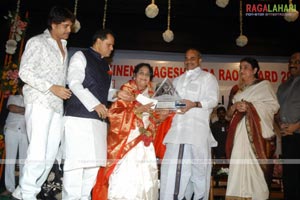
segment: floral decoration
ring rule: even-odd
[[[230,0],[216,0],[216,5],[222,8],[224,8],[228,5],[229,1]]]
[[[1,71],[0,76],[1,74],[1,82],[0,86],[2,93],[3,91],[4,98],[7,98],[9,95],[14,94],[15,94],[18,88],[18,72],[19,72],[17,64],[11,61],[6,65],[5,65]]]
[[[14,13],[10,11],[9,11],[7,16],[4,16],[5,19],[9,20],[11,36],[10,37],[6,44],[6,53],[10,54],[14,54],[16,52],[17,46],[17,42],[21,41],[23,37],[25,34],[26,29],[28,25],[28,19],[26,19],[22,20],[18,13]]]
[[[154,4],[153,2],[147,6],[145,10],[145,13],[148,18],[154,18],[158,15],[159,11],[159,9],[156,4]]]
[[[294,9],[293,2],[292,0],[289,0],[289,7],[288,12],[285,13],[284,18],[285,20],[289,22],[293,22],[299,17],[299,13],[296,9],[296,6]]]
[[[151,123],[149,124],[147,128],[145,128],[143,120],[143,114],[139,112],[133,112],[136,117],[136,120],[137,126],[139,129],[139,131],[142,136],[142,141],[143,141],[145,146],[149,146],[151,142],[152,142],[156,132],[155,119],[155,118],[159,117],[152,111],[148,113],[150,114],[149,119]],[[135,100],[137,96],[143,92],[139,90],[138,89],[134,80],[130,80],[130,84],[134,85],[134,87],[131,93],[134,94]],[[152,84],[150,82],[147,87],[148,87],[148,93],[150,97],[153,96],[154,92],[152,88]],[[140,106],[141,104],[136,100],[134,101],[133,102],[133,106],[136,107]]]
[[[106,72],[108,73],[107,74],[111,76],[113,75],[113,71],[111,70],[110,70]]]
[[[78,19],[77,18],[78,1],[79,0],[75,0],[74,9],[74,14],[76,17],[75,22],[72,27],[71,31],[73,32],[71,33],[76,33],[81,29],[81,25]]]
[[[236,40],[236,45],[241,47],[245,47],[243,46],[247,45],[248,41],[248,38],[244,35],[240,35]]]
[[[81,25],[79,21],[78,20],[77,18],[75,21],[75,22],[72,27],[72,33],[76,33],[81,29]]]
[[[284,18],[286,21],[290,22],[294,22],[299,16],[299,12],[297,10],[293,9],[289,9],[289,11],[285,13]]]
[[[174,34],[172,30],[167,29],[167,30],[162,34],[164,41],[169,42],[173,41],[174,37]]]

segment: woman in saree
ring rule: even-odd
[[[113,103],[109,111],[110,126],[108,136],[108,158],[107,168],[100,168],[96,183],[93,189],[92,200],[120,199],[124,199],[158,200],[158,172],[154,146],[152,142],[155,135],[157,124],[167,117],[167,113],[159,115],[150,108],[154,105],[151,103],[143,105],[137,101],[125,101],[120,99]],[[153,69],[148,63],[141,63],[134,67],[133,75],[133,79],[123,85],[120,89],[130,93],[135,97],[140,94],[146,97],[151,97],[154,93],[151,82],[153,75]]]
[[[268,159],[272,158],[275,148],[275,134],[273,128],[274,116],[279,109],[279,105],[274,91],[269,81],[258,79],[259,65],[256,59],[247,56],[240,61],[240,77],[243,84],[233,98],[233,104],[228,111],[228,115],[231,119],[226,142],[226,155],[230,159],[230,163],[226,195],[226,200],[237,200],[242,199],[263,200],[269,198],[269,191],[268,187],[272,173],[272,165]]]

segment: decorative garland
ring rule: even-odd
[[[148,18],[154,18],[158,15],[159,11],[159,10],[156,4],[155,5],[155,0],[152,0],[152,3],[147,6],[145,10],[145,13]]]
[[[75,22],[72,27],[72,32],[75,33],[76,33],[80,30],[81,26],[81,25],[77,18],[77,14],[78,0],[75,0],[74,9],[74,14],[76,18]]]
[[[9,11],[7,16],[3,17],[9,21],[10,31],[6,45],[4,65],[1,69],[0,74],[0,112],[3,105],[3,100],[9,97],[9,95],[15,94],[18,88],[19,78],[18,74],[19,72],[19,64],[21,56],[23,52],[24,44],[24,37],[26,29],[28,24],[26,19],[28,18],[28,11],[26,14],[25,19],[26,20],[22,21],[19,13],[20,9],[20,0],[17,0],[16,11],[14,12]],[[15,56],[15,53],[18,51],[19,54]],[[18,45],[19,41],[20,43],[19,48]]]
[[[224,8],[228,5],[229,1],[230,0],[216,0],[216,5],[222,8]]]
[[[104,11],[102,24],[102,28],[105,29],[106,19],[107,12],[107,8],[108,0],[105,0]]]
[[[292,0],[289,0],[289,7],[288,12],[285,13],[284,18],[285,20],[289,22],[293,22],[298,18],[299,14],[299,12],[295,9],[294,9],[293,5]]]
[[[240,35],[236,40],[236,45],[241,47],[245,47],[243,46],[247,45],[248,41],[248,38],[244,35],[243,34],[243,19],[242,4],[242,0],[240,0],[239,18],[240,24]]]
[[[170,30],[170,21],[171,5],[171,0],[168,0],[168,10],[167,25],[167,30],[162,34],[164,41],[169,42],[173,41],[174,37],[174,34],[172,30]]]

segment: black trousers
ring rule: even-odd
[[[294,133],[293,135],[289,136],[282,137],[282,147],[283,169],[283,178],[284,194],[285,200],[291,200],[300,199],[300,134],[298,134]]]

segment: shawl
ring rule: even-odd
[[[107,157],[108,159],[106,167],[101,167],[98,172],[96,183],[93,189],[92,194],[92,200],[107,200],[109,182],[109,178],[119,160],[123,158],[126,154],[128,152],[140,142],[144,141],[145,146],[149,145],[152,141],[156,131],[156,127],[154,121],[156,117],[155,113],[150,113],[150,118],[149,116],[150,123],[147,129],[145,129],[143,123],[141,114],[136,114],[132,111],[138,106],[141,105],[139,102],[135,101],[130,102],[119,99],[115,102],[114,102],[109,110],[109,114],[110,126],[107,141],[108,148]],[[131,80],[125,84],[121,88],[121,90],[127,91],[136,97],[136,96],[142,92],[137,89],[136,81]],[[128,137],[131,131],[136,128],[137,125],[141,134],[137,137],[131,141],[127,143]],[[154,94],[151,83],[148,83],[148,93],[150,97]]]

